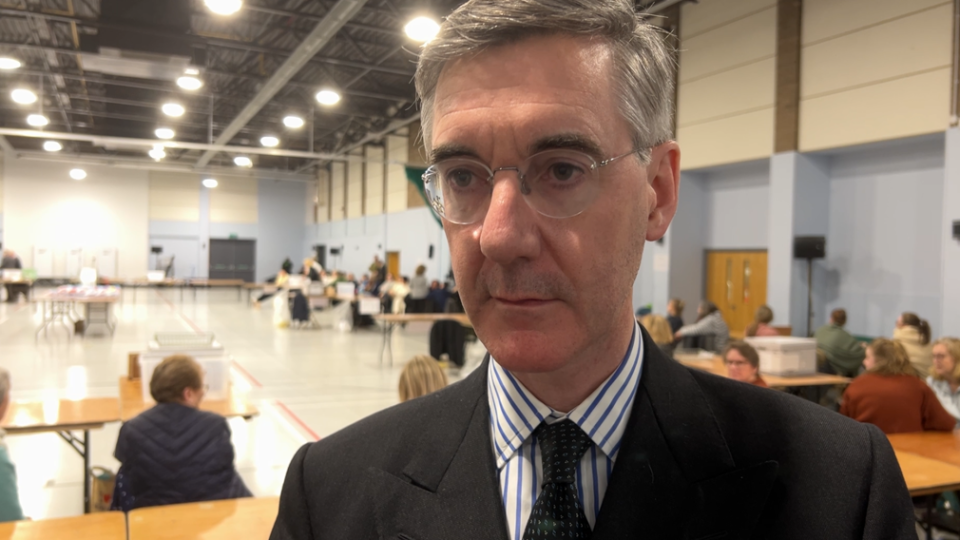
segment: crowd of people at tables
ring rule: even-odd
[[[308,283],[320,283],[327,296],[335,297],[338,283],[352,283],[358,295],[373,296],[381,298],[384,313],[428,313],[463,312],[456,287],[438,280],[428,281],[426,274],[427,267],[421,264],[416,268],[413,278],[395,275],[387,270],[387,266],[380,260],[379,256],[375,256],[368,272],[357,279],[354,274],[337,270],[327,271],[311,257],[305,259],[299,273],[306,282],[298,287],[306,288]],[[287,258],[276,276],[269,277],[267,281],[275,285],[276,290],[262,293],[254,302],[254,307],[259,307],[262,302],[276,295],[278,290],[290,289],[290,278],[293,264]]]
[[[845,329],[847,315],[845,309],[834,309],[828,323],[816,330],[817,370],[822,373],[839,375],[853,379],[845,389],[839,405],[840,413],[862,422],[872,423],[888,434],[929,430],[950,431],[960,427],[960,338],[943,337],[933,342],[929,323],[914,313],[905,312],[898,317],[891,338],[878,338],[868,342],[855,337]],[[685,325],[682,319],[684,301],[673,298],[668,304],[666,316],[648,313],[642,315],[641,323],[664,354],[672,358],[678,347],[707,349],[720,355],[730,378],[761,387],[767,386],[760,372],[759,354],[751,344],[741,340],[731,341],[728,327],[716,305],[706,300],[699,305],[696,323]],[[768,306],[761,306],[745,332],[746,337],[778,336],[780,332],[772,326],[773,312]]]

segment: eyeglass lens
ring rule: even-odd
[[[530,206],[547,217],[562,218],[574,216],[584,211],[595,198],[600,189],[596,162],[587,154],[570,150],[548,150],[532,156],[518,166],[521,192]],[[506,167],[493,171],[480,161],[464,158],[455,158],[442,161],[431,167],[424,176],[425,189],[436,212],[452,222],[465,224],[472,223],[482,218],[490,203],[495,172],[517,170],[512,167]]]

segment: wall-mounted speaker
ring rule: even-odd
[[[953,227],[953,238],[959,240],[960,240],[960,221],[954,221],[952,225]]]
[[[429,259],[433,259],[434,255],[434,246],[432,243],[429,247],[428,253],[428,257]]]
[[[825,247],[825,236],[799,236],[794,238],[794,258],[801,259],[821,259],[826,256]]]
[[[341,249],[338,247],[331,247],[330,250],[330,255],[335,256],[337,256],[341,254]]]

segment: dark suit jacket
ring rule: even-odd
[[[591,540],[646,538],[723,539],[757,538],[822,539],[916,539],[912,506],[896,459],[885,436],[874,426],[861,424],[797,397],[691,370],[666,359],[644,331],[645,354],[639,388]],[[485,364],[461,382],[442,391],[384,410],[321,441],[303,446],[292,460],[285,481],[272,540],[303,539],[509,540],[491,442]]]

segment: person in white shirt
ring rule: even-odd
[[[957,421],[960,428],[960,339],[951,337],[945,337],[938,340],[933,344],[931,374],[927,379],[927,383],[933,390],[941,404]]]

